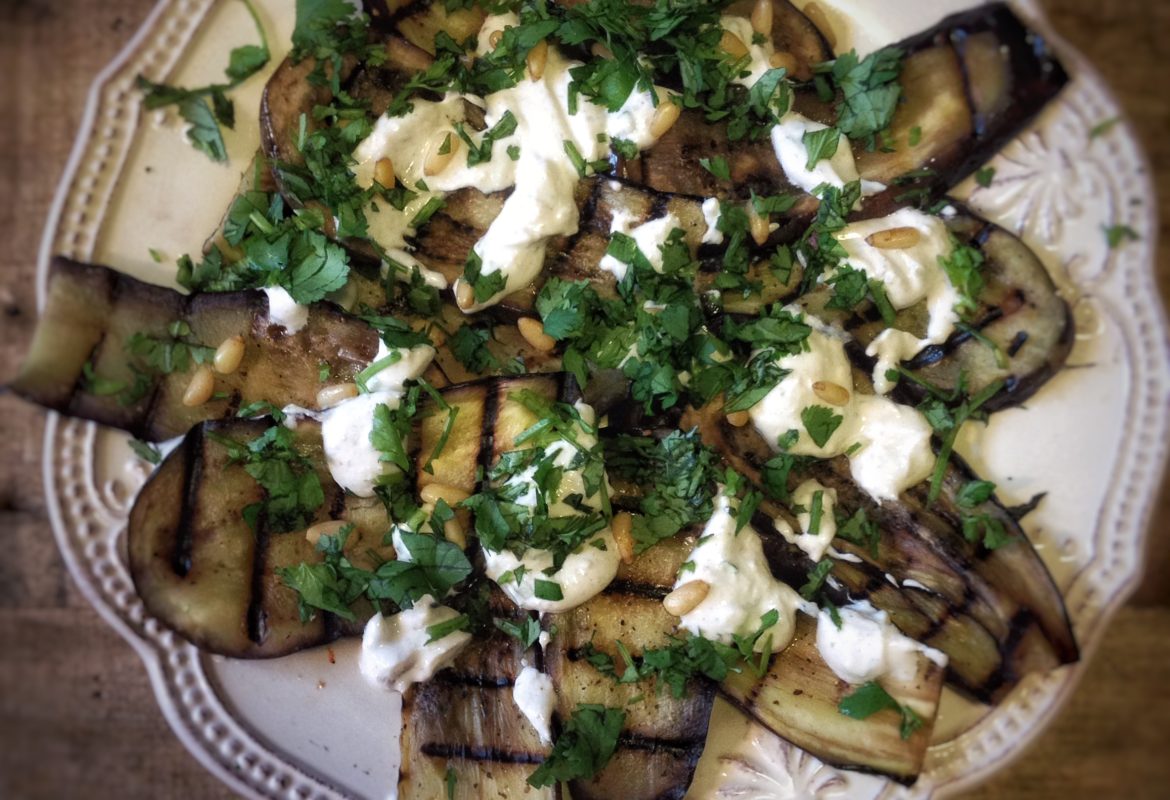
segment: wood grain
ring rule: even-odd
[[[0,396],[0,535],[5,547],[0,563],[0,798],[226,798],[232,794],[203,770],[170,733],[157,708],[144,671],[134,652],[95,615],[68,580],[47,523],[40,479],[41,413],[7,396]],[[7,236],[0,253],[0,379],[9,375],[27,347],[34,321],[34,268],[42,225],[81,116],[88,83],[130,36],[151,8],[151,0],[36,0],[0,3],[0,95],[10,107],[0,131],[0,226]],[[1170,498],[1165,490],[1152,513],[1150,572],[1134,602],[1112,625],[1073,698],[1047,733],[1012,766],[968,797],[1015,800],[1165,797],[1170,783],[1170,760],[1165,758],[1165,726],[1170,720],[1170,554]],[[1117,91],[1148,148],[1160,192],[1170,196],[1170,103],[1161,53],[1170,36],[1170,4],[1128,0],[1048,0],[1055,27],[1098,65]],[[1170,255],[1160,249],[1157,276],[1164,298],[1170,293]],[[1161,229],[1167,232],[1170,211],[1161,209]]]

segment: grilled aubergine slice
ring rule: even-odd
[[[884,213],[912,197],[937,197],[987,160],[1015,135],[1064,87],[1068,77],[1042,38],[1027,28],[1006,4],[994,3],[946,18],[933,28],[893,45],[906,53],[900,78],[902,98],[881,149],[854,148],[861,178],[887,184],[888,190],[867,200],[867,214]],[[724,125],[708,123],[701,114],[685,112],[673,128],[629,167],[629,174],[651,189],[703,196],[746,197],[750,189],[764,195],[791,188],[772,151],[770,141],[729,143]],[[796,91],[793,109],[829,125],[834,122],[832,110],[811,91]],[[726,182],[695,166],[698,157],[726,157],[732,179]],[[794,219],[805,218],[816,204],[808,200],[789,212]],[[917,127],[922,135],[912,137],[910,132]]]
[[[162,463],[138,495],[130,515],[128,533],[130,572],[149,611],[189,640],[214,653],[247,658],[276,657],[357,632],[374,609],[359,602],[350,621],[322,612],[307,624],[300,621],[295,592],[283,585],[276,570],[323,558],[301,531],[272,533],[261,518],[254,531],[243,519],[243,508],[264,499],[260,487],[241,465],[231,463],[225,440],[246,444],[275,422],[269,419],[253,420],[231,419],[197,425]],[[448,438],[436,455],[449,413],[424,404],[415,418],[416,461],[432,470],[417,469],[416,488],[435,482],[475,492],[487,441],[517,434],[515,415],[499,412],[507,407],[509,394],[522,388],[552,398],[571,395],[576,385],[559,374],[480,381],[443,390],[444,401],[457,410]],[[381,540],[392,524],[381,501],[347,494],[332,481],[325,464],[318,421],[302,418],[295,426],[298,451],[316,467],[326,498],[312,523],[338,519],[356,525],[346,544],[346,555],[359,567],[371,569],[394,554]]]
[[[996,702],[1028,673],[1046,671],[1078,659],[1078,650],[1059,590],[1015,519],[997,500],[991,499],[974,511],[994,516],[1011,536],[1011,543],[992,550],[966,540],[956,498],[963,485],[975,478],[957,457],[948,465],[940,496],[932,505],[925,482],[904,492],[896,503],[877,504],[854,484],[847,459],[840,457],[799,466],[790,475],[790,491],[804,479],[813,478],[838,492],[837,510],[847,517],[862,509],[881,533],[874,550],[838,538],[833,544],[850,558],[835,560],[831,574],[841,588],[828,592],[835,603],[863,597],[890,614],[891,620],[907,635],[949,655],[948,680],[979,700]],[[683,427],[696,426],[704,443],[718,451],[731,466],[761,486],[761,466],[774,455],[752,426],[732,427],[715,404],[684,415]],[[813,564],[804,553],[777,534],[765,536],[765,551],[774,572],[786,582],[802,582]],[[764,502],[758,523],[765,532],[777,516],[796,521],[780,504]]]
[[[150,613],[209,652],[244,658],[274,657],[358,633],[373,609],[362,600],[355,604],[351,621],[326,612],[302,623],[295,593],[279,580],[277,569],[321,559],[302,531],[272,533],[261,520],[254,532],[243,520],[242,508],[263,499],[256,482],[238,465],[230,464],[224,438],[245,444],[266,430],[268,420],[231,420],[198,425],[160,467],[142,491],[131,513],[128,540],[131,575]],[[664,543],[622,566],[617,580],[599,598],[545,623],[557,632],[543,657],[562,691],[557,718],[565,719],[580,702],[622,703],[639,692],[612,682],[580,657],[586,641],[613,655],[618,638],[637,656],[645,647],[660,646],[676,627],[660,606],[697,534],[693,531]],[[823,735],[822,711],[839,727],[835,705],[846,688],[815,655],[815,645],[797,643],[776,658],[764,678],[732,677],[722,691],[773,731],[830,762],[910,778],[921,766],[923,739],[893,740],[889,732],[897,726],[879,715],[863,722],[851,721],[838,738]],[[433,474],[419,470],[418,486],[433,480],[474,492],[481,472],[527,424],[527,415],[509,404],[508,395],[521,387],[550,398],[573,399],[576,387],[558,375],[486,380],[443,390],[444,401],[459,409],[446,445],[436,457],[434,451],[445,424],[445,415],[422,412],[417,427],[416,463],[432,462]],[[646,705],[627,709],[627,726],[614,761],[579,796],[593,796],[613,785],[639,785],[647,796],[681,796],[701,751],[714,685],[697,681],[679,701],[648,687]],[[535,763],[529,756],[476,750],[474,743],[500,734],[461,725],[459,738],[442,738],[427,714],[407,715],[405,752],[411,781],[424,787],[445,770],[437,760],[461,758],[473,784],[486,762]],[[381,540],[390,523],[380,502],[344,495],[318,466],[327,499],[314,522],[336,519],[355,524],[345,549],[354,565],[370,569],[394,554]],[[449,705],[453,693],[473,706],[499,705],[501,698],[488,699],[487,687],[504,688],[503,676],[476,683],[465,675],[436,678],[442,687],[420,687],[407,697],[407,710]],[[925,721],[932,718],[940,682],[925,664],[915,687],[888,687],[901,702],[912,702]],[[322,464],[319,427],[310,419],[296,424],[297,447],[312,463]],[[786,714],[771,708],[791,691],[802,697],[799,710]],[[508,601],[495,596],[493,602],[502,608]]]
[[[376,357],[380,335],[373,327],[329,302],[314,303],[308,324],[294,335],[269,321],[267,300],[261,291],[187,294],[142,282],[110,269],[56,257],[51,264],[46,303],[27,360],[9,388],[23,397],[51,409],[126,430],[145,440],[160,441],[183,434],[200,421],[232,417],[239,409],[258,402],[316,408],[322,363],[329,367],[328,384],[349,382]],[[216,374],[216,396],[200,406],[187,408],[181,401],[195,365],[168,373],[146,368],[128,353],[128,343],[135,333],[173,342],[170,326],[185,322],[191,329],[184,342],[214,348],[226,338],[239,335],[245,339],[245,354],[238,369],[227,375]],[[549,371],[559,367],[559,360],[530,348],[513,326],[497,326],[487,346],[500,364],[521,356],[530,371]],[[437,385],[469,379],[469,374],[445,344],[438,345],[437,368],[427,376]],[[432,331],[435,342],[444,342],[443,327],[454,331],[462,322],[462,314],[451,306]],[[127,393],[137,380],[145,381],[133,396]]]
[[[329,303],[315,304],[306,329],[292,335],[268,322],[266,298],[259,292],[184,295],[99,267],[56,257],[51,264],[47,301],[26,362],[11,388],[25,398],[52,409],[127,430],[144,439],[161,440],[180,435],[199,421],[224,417],[257,400],[315,408],[321,363],[330,365],[330,382],[350,381],[377,353],[378,334],[373,328]],[[991,410],[1024,401],[1063,365],[1073,342],[1071,314],[1039,259],[1015,236],[962,210],[945,221],[960,242],[979,249],[986,259],[982,272],[986,283],[968,330],[957,331],[946,343],[929,347],[903,366],[914,375],[946,392],[957,388],[961,377],[973,393],[999,380],[1005,387],[985,406]],[[139,399],[127,403],[122,392],[99,392],[84,372],[128,387],[136,380],[125,347],[137,332],[167,338],[167,328],[178,320],[191,326],[190,340],[213,347],[229,336],[242,335],[246,343],[245,358],[236,373],[216,376],[220,398],[191,409],[181,403],[191,373],[140,373],[150,382]],[[596,267],[606,247],[611,217],[618,209],[637,218],[653,218],[668,209],[677,214],[692,245],[701,237],[701,218],[691,202],[605,181],[585,181],[594,211],[563,258],[554,263],[554,273],[567,280],[590,280],[604,296],[614,293],[613,275]],[[802,299],[812,312],[841,324],[855,339],[847,349],[857,365],[868,371],[873,366],[863,349],[883,328],[877,313],[866,303],[847,315],[823,309],[826,290],[818,290]],[[509,325],[496,325],[487,346],[501,365],[520,357],[531,372],[559,369],[557,355],[536,351]],[[795,299],[800,278],[799,265],[783,284],[761,263],[752,274],[765,283],[764,294],[746,299],[726,296],[723,309],[734,314],[753,314],[765,304]],[[463,382],[474,378],[445,344],[439,345],[432,382]],[[900,311],[894,326],[922,335],[928,322],[924,304]],[[359,302],[375,307],[385,300],[381,287],[357,276]],[[718,261],[698,250],[702,266],[695,288],[702,293],[718,273]],[[463,322],[461,313],[448,306],[437,325],[454,332]],[[904,380],[894,392],[904,402],[918,402],[919,387]],[[439,235],[423,237],[424,247],[447,248]],[[439,329],[433,328],[436,343],[444,341]],[[531,292],[521,298],[531,305]]]
[[[477,637],[458,655],[452,665],[436,674],[431,680],[413,685],[403,697],[401,755],[398,796],[402,800],[429,800],[450,797],[466,800],[482,798],[523,798],[527,800],[555,800],[561,797],[560,787],[534,788],[527,779],[549,752],[513,700],[513,685],[526,660],[539,668],[539,648],[526,655],[518,640],[495,630],[484,637]],[[523,614],[498,591],[490,598],[494,616],[517,619]]]
[[[903,99],[891,126],[892,147],[858,154],[860,176],[889,185],[889,190],[867,201],[861,215],[883,215],[910,201],[931,202],[990,157],[1036,115],[1068,80],[1042,40],[1026,29],[1006,5],[997,4],[944,20],[939,26],[897,45],[908,53],[902,72]],[[798,191],[789,184],[768,142],[729,142],[724,126],[707,122],[699,112],[685,111],[670,132],[637,159],[619,165],[614,175],[661,193],[744,200],[753,192],[764,195]],[[348,92],[369,102],[373,113],[381,113],[409,75],[428,66],[434,33],[444,29],[460,41],[482,18],[470,10],[448,14],[439,4],[408,7],[392,18],[398,32],[387,34],[387,63],[373,71],[347,61],[342,76]],[[279,184],[282,169],[302,161],[293,143],[299,138],[301,117],[312,118],[312,106],[329,100],[326,88],[301,86],[314,67],[308,59],[297,64],[287,59],[276,71],[265,91],[261,109],[262,150],[274,164]],[[469,188],[447,196],[447,206],[427,223],[445,240],[462,230],[456,264],[423,262],[451,276],[461,274],[464,257],[477,236],[496,215],[506,193],[491,197]],[[805,18],[785,3],[775,3],[779,41],[801,42],[796,51],[809,58],[828,54]],[[816,208],[816,198],[806,195],[783,218],[770,243],[795,239]],[[797,90],[795,107],[810,116],[832,122],[832,111],[810,87]],[[698,166],[699,157],[727,157],[732,180],[723,182]],[[553,242],[548,258],[557,258],[565,243]],[[350,242],[358,251],[375,258],[369,246]],[[915,146],[909,144],[914,128],[920,132]],[[295,194],[285,191],[287,201],[298,204]]]

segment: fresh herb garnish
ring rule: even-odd
[[[618,738],[625,721],[625,711],[594,704],[581,704],[574,711],[554,745],[549,755],[527,780],[530,785],[539,788],[578,779],[589,779],[607,765],[617,748]]]
[[[903,740],[907,739],[923,725],[923,719],[909,707],[900,703],[875,681],[871,681],[864,684],[839,702],[838,709],[841,714],[858,720],[864,720],[877,713],[887,710],[895,711],[901,716],[900,735]]]

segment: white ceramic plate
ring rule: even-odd
[[[1076,310],[1078,337],[1069,365],[1024,408],[1001,412],[988,427],[965,435],[962,449],[979,472],[1000,482],[1002,497],[1011,504],[1046,489],[1050,496],[1024,525],[1064,593],[1078,638],[1088,655],[1111,613],[1133,588],[1140,569],[1144,526],[1165,454],[1170,386],[1167,330],[1151,275],[1155,213],[1146,163],[1125,124],[1090,142],[1089,129],[1120,112],[1097,76],[1075,53],[1061,49],[1074,81],[1036,125],[996,158],[996,181],[990,190],[964,185],[957,193],[992,219],[1018,232],[1040,253]],[[297,798],[384,797],[394,789],[398,759],[398,699],[372,691],[358,679],[352,641],[269,662],[234,661],[203,655],[146,614],[125,569],[124,536],[128,508],[147,471],[131,456],[124,435],[51,414],[45,438],[44,477],[53,529],[71,573],[89,601],[142,655],[163,712],[180,739],[208,769],[246,797]],[[238,128],[226,136],[231,166],[216,166],[184,143],[175,119],[144,111],[132,81],[138,73],[186,86],[219,80],[229,49],[255,37],[242,3],[208,0],[162,0],[120,56],[95,81],[77,142],[47,224],[40,259],[41,296],[51,253],[112,265],[150,281],[172,283],[174,257],[197,250],[218,222],[258,142],[256,110],[266,74],[253,78],[236,93]],[[1080,671],[1068,668],[1027,680],[991,712],[947,695],[923,776],[912,789],[830,769],[721,707],[712,725],[720,744],[709,747],[691,796],[757,798],[838,797],[931,797],[969,785],[1003,764],[1042,728],[1071,690]],[[971,0],[901,0],[897,4],[836,0],[832,15],[844,28],[841,46],[867,50],[925,28]],[[292,32],[292,3],[267,0],[259,3],[277,64]],[[1110,251],[1101,226],[1128,223],[1143,239]],[[1046,28],[1031,0],[1019,8],[1042,32]],[[149,247],[164,254],[164,264],[154,263]]]

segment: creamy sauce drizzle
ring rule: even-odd
[[[886,377],[886,372],[913,357],[930,344],[941,344],[954,332],[958,316],[954,307],[960,296],[940,264],[940,259],[949,255],[952,250],[950,233],[941,219],[912,208],[905,208],[885,217],[850,224],[834,236],[846,250],[848,263],[871,277],[882,281],[891,304],[896,309],[903,309],[924,301],[929,314],[926,337],[920,338],[911,333],[891,328],[880,333],[867,347],[866,354],[877,358],[873,373],[875,391],[884,394],[894,386]],[[886,249],[873,246],[866,241],[871,235],[894,228],[909,228],[918,232],[920,238],[915,246],[899,249]]]
[[[932,430],[921,412],[880,396],[859,394],[853,390],[852,368],[840,340],[822,331],[815,325],[807,341],[808,351],[780,358],[777,363],[789,372],[749,413],[757,430],[774,448],[781,437],[790,430],[798,431],[797,442],[788,450],[794,454],[830,458],[847,453],[855,444],[860,446],[848,453],[853,477],[861,488],[877,501],[895,500],[900,493],[928,477],[934,465],[934,455],[930,443]],[[843,420],[823,446],[815,443],[806,430],[800,414],[813,405],[828,407]],[[831,406],[818,396],[812,385],[819,381],[834,383],[850,392],[845,406]]]

